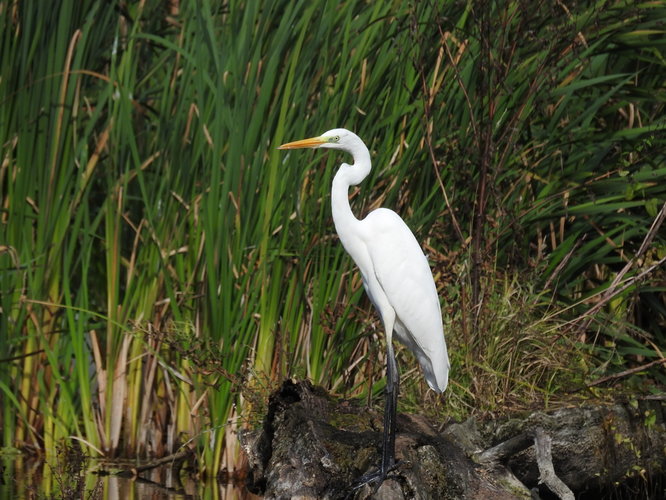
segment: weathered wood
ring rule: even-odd
[[[485,464],[496,463],[500,462],[506,458],[510,457],[532,445],[534,437],[531,433],[521,433],[501,443],[479,453],[473,454],[473,457],[476,462]]]
[[[538,427],[535,432],[535,441],[536,459],[539,472],[539,482],[544,484],[562,500],[575,500],[574,494],[564,482],[556,475],[552,459],[552,441],[542,428]]]
[[[554,469],[557,475],[575,494],[607,488],[617,482],[622,482],[633,475],[658,476],[666,471],[666,456],[663,452],[666,445],[666,432],[664,420],[666,406],[663,401],[642,401],[632,405],[619,403],[569,407],[549,412],[536,412],[522,417],[501,421],[488,421],[478,424],[483,443],[494,446],[523,433],[534,435],[536,428],[542,427],[552,440],[552,452]],[[525,484],[532,489],[539,484],[539,473],[534,447],[529,447],[507,458],[502,462]]]
[[[287,381],[270,399],[268,411],[261,429],[243,432],[241,441],[251,467],[251,489],[267,498],[341,498],[494,499],[532,498],[532,488],[538,495],[540,475],[533,442],[537,427],[541,427],[552,441],[552,464],[554,477],[559,477],[575,494],[623,480],[627,473],[642,467],[654,474],[662,474],[666,467],[663,450],[666,445],[663,402],[653,402],[635,409],[620,405],[564,409],[549,413],[537,412],[520,419],[483,422],[469,421],[449,425],[440,433],[425,418],[399,414],[396,448],[399,466],[375,494],[368,486],[356,491],[350,487],[356,479],[380,462],[381,415],[352,401],[338,401],[308,383]],[[646,412],[652,412],[646,426]]]

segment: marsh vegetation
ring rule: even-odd
[[[591,398],[664,398],[666,335],[666,203],[666,4],[662,1],[531,2],[505,1],[342,2],[238,1],[217,2],[64,0],[49,2],[0,2],[0,446],[53,456],[59,444],[75,440],[91,457],[159,457],[190,445],[196,452],[198,473],[210,477],[243,469],[235,432],[261,418],[267,394],[286,377],[305,378],[335,394],[382,403],[383,334],[352,263],[334,237],[328,195],[338,156],[313,153],[285,157],[276,145],[340,126],[356,131],[370,146],[375,170],[352,196],[352,207],[359,216],[380,205],[398,211],[423,244],[438,283],[452,363],[451,383],[445,398],[434,397],[415,367],[403,373],[401,411],[419,411],[442,419],[555,407]]]

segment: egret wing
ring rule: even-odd
[[[377,209],[370,214],[362,222],[365,228],[366,244],[373,266],[375,275],[396,314],[396,336],[414,352],[422,367],[429,385],[440,392],[444,390],[448,382],[449,363],[442,325],[441,310],[436,288],[428,262],[412,232],[396,213],[387,209]]]

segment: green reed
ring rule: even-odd
[[[320,151],[285,154],[277,145],[342,126],[355,130],[370,145],[375,169],[359,189],[351,192],[353,209],[360,217],[379,205],[393,208],[405,218],[429,254],[442,297],[455,374],[446,404],[429,396],[416,370],[406,369],[404,404],[457,415],[553,398],[564,388],[595,375],[595,368],[655,357],[664,337],[654,333],[665,317],[658,268],[621,290],[613,279],[636,277],[663,256],[663,231],[635,258],[663,202],[663,60],[659,58],[662,5],[609,2],[571,12],[544,3],[527,11],[516,2],[500,2],[486,13],[478,3],[402,2],[200,2],[132,4],[119,8],[100,1],[62,1],[47,11],[34,4],[1,2],[0,158],[0,403],[3,446],[30,446],[53,453],[58,442],[74,438],[92,455],[138,457],[176,452],[181,446],[196,446],[202,470],[212,475],[237,466],[236,429],[257,420],[268,391],[287,376],[307,377],[337,393],[370,397],[382,389],[382,332],[362,289],[360,278],[333,233],[328,194],[336,165],[348,158]],[[572,373],[571,362],[591,355],[601,361],[584,374]],[[579,341],[582,335],[600,331],[611,342]],[[656,312],[651,325],[638,320],[642,309]],[[590,312],[596,297],[605,297],[600,307]]]

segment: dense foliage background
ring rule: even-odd
[[[471,1],[378,2],[206,1],[150,0],[126,3],[96,0],[0,1],[0,424],[2,445],[53,451],[62,440],[76,439],[92,455],[150,456],[171,453],[185,443],[197,445],[201,468],[211,474],[237,466],[236,429],[259,417],[268,391],[286,376],[306,377],[340,395],[369,397],[381,394],[384,334],[364,295],[360,279],[333,232],[328,193],[340,154],[276,151],[279,144],[344,126],[357,132],[370,146],[375,167],[370,177],[350,195],[359,216],[381,204],[402,214],[429,255],[440,291],[453,366],[450,387],[443,399],[428,391],[409,352],[399,351],[404,380],[401,409],[422,411],[442,419],[478,412],[502,413],[535,406],[544,407],[607,394],[663,394],[666,339],[666,235],[662,225],[666,210],[666,3],[607,0],[584,2]]]

